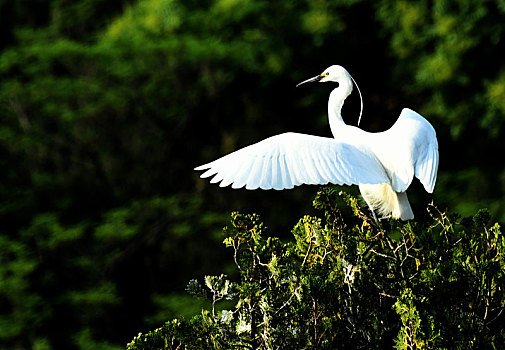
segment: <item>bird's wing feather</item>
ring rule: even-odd
[[[388,182],[388,177],[382,165],[372,151],[365,145],[340,142],[334,139],[295,133],[285,133],[267,139],[236,151],[207,164],[194,168],[199,171],[207,170],[200,176],[204,178],[213,176],[211,183],[220,182],[220,186],[227,186],[231,184],[233,188],[240,188],[244,186],[248,189],[284,189],[303,184],[323,184],[332,183],[341,185],[362,184],[374,184]]]
[[[405,107],[402,111],[396,123],[388,130],[382,133],[378,133],[373,146],[379,158],[384,165],[391,179],[393,189],[398,192],[403,192],[408,188],[414,176],[418,178],[428,192],[432,193],[435,185],[437,175],[439,159],[438,146],[435,130],[427,120],[417,113]]]

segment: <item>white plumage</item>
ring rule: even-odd
[[[302,184],[318,184],[359,185],[360,192],[370,208],[382,215],[408,220],[414,217],[405,192],[415,176],[420,180],[426,190],[432,194],[435,185],[438,167],[438,145],[435,132],[430,123],[419,114],[407,108],[403,109],[396,123],[387,131],[376,133],[370,133],[356,127],[344,124],[341,115],[341,110],[345,99],[352,91],[352,77],[342,66],[334,65],[325,70],[322,74],[301,83],[334,81],[340,85],[330,93],[328,105],[329,123],[334,139],[295,133],[286,133],[274,136],[229,154],[212,162],[195,168],[195,170],[207,170],[200,176],[204,178],[212,176],[211,183],[219,183],[222,188],[231,184],[232,188],[260,189],[289,189]]]

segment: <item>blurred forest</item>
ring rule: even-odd
[[[198,178],[193,168],[243,146],[285,131],[331,136],[326,117],[326,105],[331,83],[295,88],[295,84],[320,72],[332,63],[345,66],[357,81],[364,96],[363,128],[370,131],[383,131],[393,124],[404,106],[422,113],[436,128],[440,147],[440,169],[434,196],[428,196],[417,182],[409,192],[415,214],[421,220],[431,199],[440,207],[466,215],[487,206],[496,221],[505,221],[505,62],[505,0],[364,1],[352,0],[253,1],[249,0],[38,0],[32,1],[0,0],[0,312],[0,349],[121,349],[139,331],[151,328],[172,317],[190,315],[202,307],[183,291],[189,280],[233,269],[222,246],[220,233],[231,211],[259,212],[274,235],[285,239],[302,214],[308,212],[317,187],[307,186],[284,192],[222,189]],[[359,97],[353,94],[342,111],[347,122],[355,124],[359,111]]]

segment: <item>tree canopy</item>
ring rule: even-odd
[[[231,282],[223,275],[205,277],[205,288],[194,279],[189,282],[187,290],[194,296],[210,298],[211,307],[194,316],[191,320],[175,319],[146,334],[139,333],[128,345],[128,350],[163,349],[309,349],[382,349],[394,347],[398,349],[441,349],[500,348],[505,345],[505,333],[502,326],[505,296],[504,252],[505,242],[499,224],[489,224],[489,212],[482,210],[472,218],[462,219],[445,214],[432,205],[428,209],[432,219],[424,223],[377,222],[363,212],[355,198],[327,187],[318,193],[313,205],[324,214],[324,218],[306,215],[293,228],[294,241],[285,243],[274,237],[265,237],[265,226],[256,215],[232,214],[230,225],[224,229],[224,244],[233,251],[233,258],[240,275],[239,282]],[[218,303],[226,299],[235,300],[235,307],[218,310]]]

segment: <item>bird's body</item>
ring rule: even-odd
[[[420,180],[426,190],[432,194],[435,185],[438,166],[438,145],[435,132],[430,123],[419,114],[409,109],[403,109],[396,123],[387,132],[369,133],[357,127],[345,124],[341,116],[341,109],[345,99],[352,92],[352,78],[342,66],[330,66],[323,74],[302,82],[323,81],[336,81],[340,85],[331,92],[328,104],[328,116],[330,126],[334,139],[295,133],[286,133],[274,136],[229,154],[210,163],[195,168],[195,170],[207,170],[200,177],[213,177],[211,183],[220,182],[221,188],[230,185],[234,188],[260,189],[288,189],[301,184],[318,184],[359,185],[360,192],[372,211],[376,210],[382,215],[408,220],[414,217],[405,192],[415,176]]]

